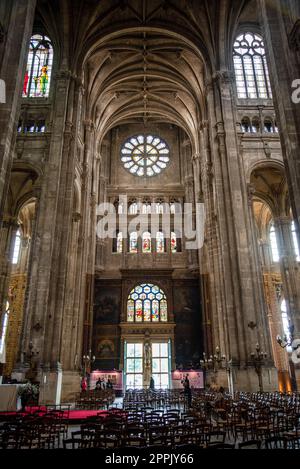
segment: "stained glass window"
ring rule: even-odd
[[[21,234],[19,229],[16,234],[15,242],[14,247],[12,262],[14,265],[18,264],[19,260],[21,244]]]
[[[137,232],[132,232],[130,235],[130,253],[137,253],[138,251],[138,241]]]
[[[143,284],[134,288],[130,293],[128,297],[127,308],[127,322],[168,322],[168,315],[167,300],[165,294],[159,287],[152,284]]]
[[[166,300],[162,299],[160,305],[160,313],[161,321],[165,322],[166,320],[167,322],[167,304]]]
[[[129,171],[131,174],[142,177],[151,177],[160,174],[167,166],[170,160],[169,155],[170,151],[167,143],[160,138],[150,135],[139,135],[129,138],[124,144],[121,150],[121,160],[125,169]]]
[[[23,87],[23,97],[48,97],[50,88],[51,77],[53,61],[53,50],[51,42],[49,38],[45,36],[37,34],[31,38],[27,63]]]
[[[143,234],[142,243],[142,249],[143,253],[151,253],[151,234],[150,232],[146,232]]]
[[[171,251],[172,253],[176,253],[177,251],[177,237],[175,232],[172,232],[171,235]]]
[[[133,300],[128,300],[127,309],[127,320],[128,322],[132,322],[134,321],[134,317],[135,305]]]
[[[165,251],[165,245],[164,236],[163,232],[158,232],[156,238],[156,249],[157,253],[164,253]]]
[[[295,222],[293,221],[291,225],[292,234],[294,247],[294,250],[297,262],[300,262],[300,254],[298,240],[296,230]]]
[[[264,42],[261,36],[251,33],[245,33],[238,36],[234,44],[234,51],[233,58],[237,90],[238,97],[243,99],[247,98],[254,99],[261,98],[265,99],[268,98],[272,99],[272,94],[266,57],[265,52]]]

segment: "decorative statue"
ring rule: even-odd
[[[145,365],[146,367],[150,367],[151,365],[151,351],[150,344],[147,342],[146,342],[144,347],[145,355]]]

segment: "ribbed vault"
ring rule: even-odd
[[[114,126],[134,120],[165,122],[174,123],[184,129],[191,139],[194,152],[198,152],[198,131],[201,121],[205,118],[204,77],[208,78],[217,71],[228,68],[232,58],[225,51],[231,51],[233,40],[239,19],[251,0],[194,0],[190,1],[176,0],[123,0],[119,1],[103,0],[54,0],[50,2],[38,0],[36,29],[45,28],[52,39],[60,66],[70,70],[79,77],[84,76],[86,99],[87,118],[94,122],[98,131],[99,141]]]
[[[87,107],[89,111],[89,118],[95,123],[99,136],[103,136],[114,126],[134,120],[145,122],[153,121],[173,123],[183,128],[190,137],[197,152],[197,133],[201,122],[205,117],[204,94],[204,66],[200,56],[190,49],[182,42],[176,41],[166,33],[163,38],[155,32],[140,31],[124,33],[97,48],[89,56],[85,64],[85,78],[87,90]]]

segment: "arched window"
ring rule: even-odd
[[[151,233],[149,232],[145,232],[144,234],[143,232],[142,243],[142,252],[145,253],[151,253]]]
[[[173,214],[177,214],[181,213],[182,209],[181,207],[181,203],[177,201],[173,201],[172,203],[171,201],[170,208],[170,213]]]
[[[151,284],[143,284],[134,288],[130,293],[128,297],[127,308],[127,322],[167,322],[168,318],[167,300],[165,294],[158,286]]]
[[[282,323],[284,335],[286,338],[289,343],[291,341],[291,337],[290,324],[287,312],[287,307],[286,300],[283,298],[281,301],[280,307],[281,311],[282,319]],[[288,349],[289,351],[289,346]]]
[[[136,215],[138,212],[138,204],[135,202],[134,202],[130,205],[129,210],[129,214],[132,215]]]
[[[137,232],[132,232],[130,235],[130,239],[129,244],[130,244],[129,248],[129,252],[132,253],[137,253],[138,251],[138,241]]]
[[[274,133],[274,129],[273,124],[271,119],[267,118],[265,118],[264,123],[264,131],[267,133]]]
[[[258,118],[256,117],[255,116],[252,120],[251,131],[253,133],[259,133],[260,131],[260,122]]]
[[[244,117],[241,122],[241,127],[242,131],[246,133],[250,133],[251,131],[250,119],[248,117]]]
[[[6,302],[6,309],[4,315],[3,321],[1,325],[0,326],[0,330],[1,334],[0,339],[0,356],[3,355],[5,344],[5,342],[7,331],[9,316],[9,308],[10,310],[9,302]]]
[[[138,135],[127,140],[122,147],[121,152],[121,160],[125,169],[129,171],[131,174],[142,177],[152,177],[161,173],[167,166],[170,160],[169,155],[170,152],[167,143],[160,138],[150,135]]]
[[[177,237],[175,232],[171,232],[171,252],[174,253],[178,252],[178,248]]]
[[[292,234],[293,240],[294,249],[297,262],[300,262],[300,253],[298,241],[297,235],[295,222],[293,221],[291,225]]]
[[[25,130],[28,133],[34,133],[35,131],[35,122],[33,121],[29,121],[26,123]]]
[[[238,98],[245,99],[249,98],[254,99],[260,98],[264,99],[268,98],[272,99],[272,93],[270,84],[269,75],[265,52],[264,42],[261,36],[251,33],[245,33],[238,36],[234,44],[234,49],[233,58],[235,73]]]
[[[123,251],[123,233],[121,232],[120,231],[117,235],[117,244],[116,249],[117,253],[122,253]]]
[[[14,248],[12,260],[12,264],[16,265],[19,261],[20,252],[21,244],[21,234],[19,229],[16,234]]]
[[[156,249],[157,253],[164,253],[165,251],[165,240],[163,232],[159,231],[158,233],[157,231],[156,242]]]
[[[271,249],[273,262],[279,262],[279,253],[276,235],[276,231],[273,222],[270,226],[269,236],[270,240]]]
[[[36,132],[43,133],[46,131],[46,125],[44,120],[40,120],[42,121],[38,121],[36,125]]]
[[[50,39],[46,36],[37,34],[31,38],[27,63],[23,88],[23,97],[48,97],[50,88],[51,77],[53,61],[53,48]]]
[[[151,214],[151,203],[149,202],[145,203],[143,203],[142,208],[142,214]]]

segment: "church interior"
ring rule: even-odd
[[[0,0],[0,448],[111,448],[191,445],[198,448],[300,448],[300,1],[294,0]]]

